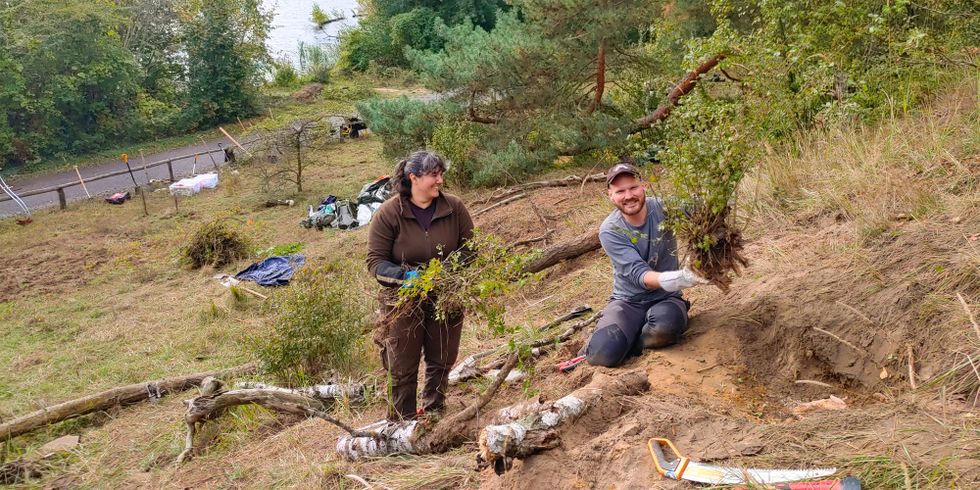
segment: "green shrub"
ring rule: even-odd
[[[479,136],[472,123],[464,121],[448,121],[440,124],[434,129],[429,147],[446,157],[451,164],[449,168],[448,177],[454,183],[465,187],[472,183],[474,158],[480,142]]]
[[[263,258],[275,256],[283,256],[292,255],[301,252],[304,247],[304,243],[300,242],[294,242],[292,243],[275,245],[256,251],[256,256]]]
[[[358,27],[345,31],[341,36],[339,44],[339,66],[345,71],[353,71],[364,72],[374,63],[383,66],[396,66],[405,64],[402,46],[394,45],[391,41],[388,23],[385,19],[370,16],[362,21]]]
[[[251,249],[250,240],[239,230],[231,227],[226,220],[220,218],[201,225],[192,237],[190,242],[183,250],[183,256],[194,269],[209,265],[219,268],[243,258],[249,257]]]
[[[255,352],[265,371],[290,384],[302,384],[329,369],[350,374],[362,363],[364,356],[363,330],[364,319],[369,311],[369,304],[352,286],[356,281],[355,266],[336,262],[318,265],[310,264],[296,274],[288,287],[278,290],[266,303],[268,310],[275,314],[272,333],[256,342]]]
[[[287,60],[280,60],[274,64],[275,76],[274,74],[273,85],[280,87],[288,87],[294,85],[298,79],[298,73],[294,66]]]

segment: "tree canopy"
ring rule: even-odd
[[[127,140],[166,135],[254,113],[254,93],[260,82],[259,71],[267,59],[264,43],[270,19],[255,0],[220,0],[205,2],[197,0],[8,0],[0,2],[0,112],[0,162],[16,165],[59,154],[82,153]]]

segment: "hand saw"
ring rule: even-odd
[[[666,478],[718,485],[729,484],[753,484],[766,485],[810,479],[828,476],[836,472],[836,468],[813,469],[807,470],[775,469],[762,469],[723,467],[692,461],[688,458],[681,455],[676,447],[669,439],[659,438],[651,438],[647,445],[658,472]],[[676,458],[668,461],[663,450],[664,446],[668,447]],[[840,486],[842,490],[851,488]]]

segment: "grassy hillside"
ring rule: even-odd
[[[976,315],[980,297],[980,121],[975,78],[941,96],[919,114],[898,114],[876,126],[813,132],[789,150],[771,150],[742,186],[740,208],[751,243],[747,254],[753,264],[726,295],[711,287],[692,290],[692,327],[679,346],[643,354],[617,371],[582,366],[566,376],[551,367],[577,350],[585,336],[541,358],[529,383],[505,386],[487,411],[533,396],[557,398],[588,382],[593,372],[645,371],[653,386],[648,393],[618,399],[590,413],[564,434],[561,447],[519,462],[504,476],[473,472],[473,445],[430,457],[402,456],[355,464],[339,461],[333,449],[339,430],[323,421],[286,418],[246,406],[205,427],[205,451],[185,466],[172,465],[183,446],[182,395],[58,424],[2,445],[5,461],[28,455],[58,434],[81,434],[81,446],[52,460],[44,476],[26,486],[171,488],[361,487],[346,474],[360,475],[379,488],[535,487],[588,488],[676,488],[656,475],[644,445],[651,436],[671,436],[692,457],[756,466],[839,466],[861,477],[867,488],[971,488],[980,483],[977,402],[980,343],[957,292]],[[199,225],[223,217],[250,238],[255,249],[300,242],[311,264],[338,260],[361,273],[349,290],[373,306],[375,285],[363,269],[367,230],[318,232],[299,227],[306,208],[326,195],[353,196],[363,183],[390,172],[394,163],[380,159],[380,141],[369,137],[314,151],[304,194],[267,194],[254,164],[223,171],[218,189],[180,200],[178,213],[166,193],[150,194],[148,218],[136,200],[118,207],[94,201],[36,214],[30,227],[0,221],[0,245],[5,261],[0,293],[0,385],[0,420],[120,384],[232,366],[252,360],[252,340],[268,334],[277,314],[256,298],[235,296],[211,278],[215,273],[237,271],[255,259],[245,259],[222,270],[190,270],[180,262],[180,249]],[[477,227],[512,241],[532,238],[551,227],[553,244],[595,228],[609,210],[601,183],[534,191],[529,197],[478,216]],[[508,298],[510,322],[540,326],[579,304],[602,308],[611,289],[608,259],[596,251],[550,269],[537,282]],[[850,407],[845,412],[820,412],[799,421],[791,416],[793,406],[831,394],[844,398]],[[366,404],[336,407],[336,415],[357,424],[379,419],[384,398],[374,394]],[[465,328],[461,357],[499,343],[471,320]],[[367,362],[350,374],[383,390],[384,376],[367,341]],[[475,398],[487,383],[476,381],[456,387],[450,395],[450,411]],[[459,191],[472,212],[482,208],[490,190]],[[297,206],[265,208],[268,198],[293,198]],[[913,360],[917,390],[910,390],[909,352]]]

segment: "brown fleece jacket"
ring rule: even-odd
[[[367,264],[370,271],[382,285],[392,287],[401,285],[406,271],[423,264],[436,257],[444,258],[464,245],[473,235],[473,222],[467,210],[460,199],[453,195],[441,193],[433,203],[436,208],[428,231],[423,230],[410,209],[408,199],[397,195],[384,202],[372,217],[369,231]]]

